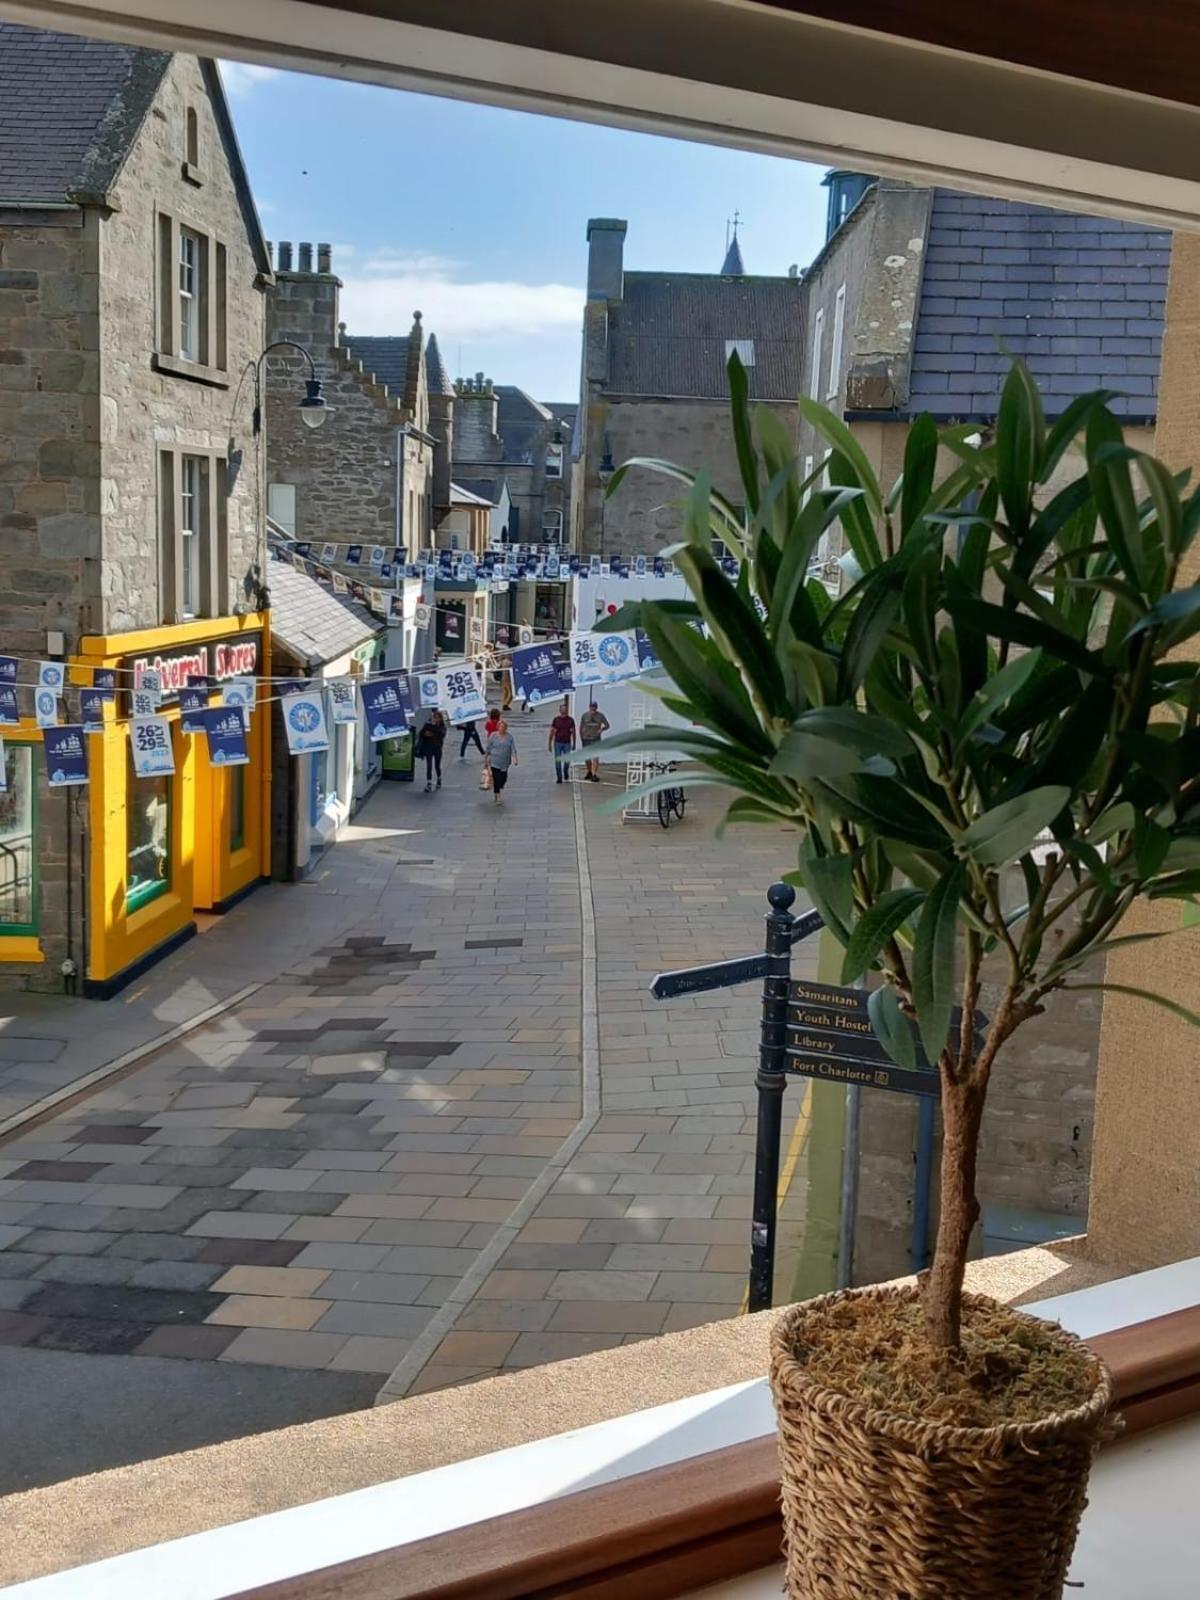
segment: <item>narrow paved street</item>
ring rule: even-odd
[[[447,759],[445,788],[384,784],[304,886],[267,888],[182,952],[194,980],[212,963],[236,973],[239,947],[252,968],[275,946],[287,965],[244,1001],[0,1146],[0,1339],[12,1394],[28,1394],[39,1424],[25,1428],[17,1399],[5,1489],[191,1445],[583,1353],[738,1312],[744,1286],[753,1146],[753,1069],[758,996],[754,987],[659,1005],[646,992],[653,972],[759,948],[764,885],[790,861],[784,835],[746,829],[715,842],[713,801],[691,803],[686,821],[669,832],[600,812],[621,791],[616,767],[603,786],[553,784],[541,716],[514,722],[522,759],[502,806],[478,788],[478,756]],[[84,1002],[64,1005],[76,1029]]]

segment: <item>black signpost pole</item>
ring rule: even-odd
[[[766,930],[765,949],[767,969],[764,983],[759,1065],[756,1077],[757,1099],[757,1128],[748,1309],[752,1313],[772,1306],[783,1098],[787,1083],[787,1029],[793,918],[790,909],[796,897],[793,887],[777,882],[766,892],[770,908],[765,917]]]

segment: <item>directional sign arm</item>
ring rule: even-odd
[[[794,925],[789,934],[789,944],[794,945],[820,931],[824,926],[823,919],[818,911],[811,910],[795,920]]]
[[[650,986],[650,992],[658,1000],[719,989],[765,978],[768,971],[768,958],[764,953],[703,966],[657,974]]]

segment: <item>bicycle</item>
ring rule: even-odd
[[[686,806],[686,794],[682,787],[673,786],[659,790],[656,797],[658,819],[663,829],[669,829],[673,819],[683,820]],[[676,763],[655,763],[648,763],[648,769],[655,777],[676,772]]]

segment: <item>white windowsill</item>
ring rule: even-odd
[[[229,1594],[450,1530],[773,1432],[774,1418],[767,1382],[760,1378],[502,1451],[188,1537],[5,1589],[6,1600],[126,1600],[129,1595],[170,1595],[172,1600],[221,1600]],[[1199,1419],[1137,1438],[1107,1454],[1098,1465],[1076,1564],[1088,1567],[1090,1600],[1168,1600],[1189,1591],[1180,1574],[1193,1571],[1164,1558],[1172,1548],[1193,1543],[1195,1462],[1200,1451]],[[1200,1304],[1200,1257],[1026,1306],[1085,1337]],[[779,1574],[771,1569],[715,1591],[731,1600],[779,1593]],[[1130,1504],[1130,1484],[1138,1481],[1137,1508],[1147,1501],[1145,1516]],[[1131,1564],[1136,1558],[1139,1584],[1129,1588]]]

